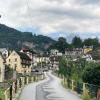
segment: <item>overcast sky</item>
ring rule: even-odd
[[[87,35],[93,38],[93,37],[97,36],[100,37],[100,0],[0,0],[0,14],[2,15],[2,19],[1,17],[0,22],[12,27],[22,30],[31,31],[42,34],[52,36],[56,34],[53,34],[59,32],[58,36],[65,36],[69,34],[76,33],[77,33],[83,37]]]

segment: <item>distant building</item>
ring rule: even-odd
[[[4,60],[1,54],[0,55],[0,82],[3,82],[5,77],[4,78],[5,74],[5,67]]]
[[[20,52],[22,52],[29,56],[31,60],[31,65],[33,68],[35,64],[36,66],[37,53],[35,51],[24,48],[22,48]]]
[[[25,74],[29,74],[31,71],[31,61],[30,57],[25,54],[26,53],[13,51],[6,60],[7,65],[10,65],[8,66],[12,68],[13,69],[17,69],[15,70],[19,73]]]
[[[8,57],[8,53],[9,54],[7,49],[5,48],[0,48],[0,53],[2,54],[3,58],[7,59],[6,58]]]
[[[85,46],[83,47],[84,53],[85,54],[89,53],[87,52],[92,52],[93,50],[93,46]]]
[[[91,55],[92,54],[85,54],[81,57],[84,58],[87,60],[85,61],[92,61],[93,59]]]
[[[63,54],[56,49],[52,49],[50,52],[50,55],[52,56],[56,55],[54,56],[62,56]]]
[[[77,58],[82,56],[84,53],[83,48],[75,48],[71,49],[67,48],[65,51],[65,56],[69,57],[73,59],[77,59]]]

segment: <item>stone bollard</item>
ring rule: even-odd
[[[34,77],[31,77],[31,82],[34,82]]]
[[[29,77],[27,77],[27,85],[29,82]]]
[[[74,80],[72,80],[72,91],[74,91]]]
[[[13,97],[15,94],[15,82],[13,82],[12,85],[13,90],[12,93]]]
[[[83,96],[86,92],[86,83],[83,83]]]
[[[24,88],[24,77],[21,77],[22,88],[23,86]]]
[[[9,96],[8,98],[8,92],[7,94],[8,90],[6,90],[4,94],[5,98],[5,100],[8,100]]]

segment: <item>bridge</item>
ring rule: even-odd
[[[46,78],[45,80],[35,83],[30,84],[25,87],[22,92],[19,98],[19,100],[82,100],[78,95],[70,91],[69,91],[62,86],[61,83],[61,79],[55,76],[50,73],[46,73],[48,74],[45,74]]]
[[[2,100],[86,100],[82,98],[88,98],[88,100],[90,100],[90,96],[95,99],[92,100],[99,100],[99,97],[96,97],[97,89],[99,89],[100,87],[99,87],[95,85],[84,83],[77,83],[73,80],[67,80],[66,78],[59,76],[58,78],[57,74],[52,74],[52,72],[48,71],[50,72],[44,72],[44,74],[41,74],[37,75],[39,74],[32,76],[27,76],[21,77],[14,81],[13,80],[13,84],[11,84],[9,88],[5,90],[4,94],[4,98],[2,95]]]

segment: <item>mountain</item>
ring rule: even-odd
[[[11,28],[5,25],[1,24],[0,25],[0,48],[8,48],[18,50],[22,48],[22,47],[26,47],[31,48],[36,50],[41,51],[47,50],[50,45],[56,41],[46,36],[40,35],[35,35],[34,33],[34,35],[30,32],[22,32],[17,30],[13,28]]]

